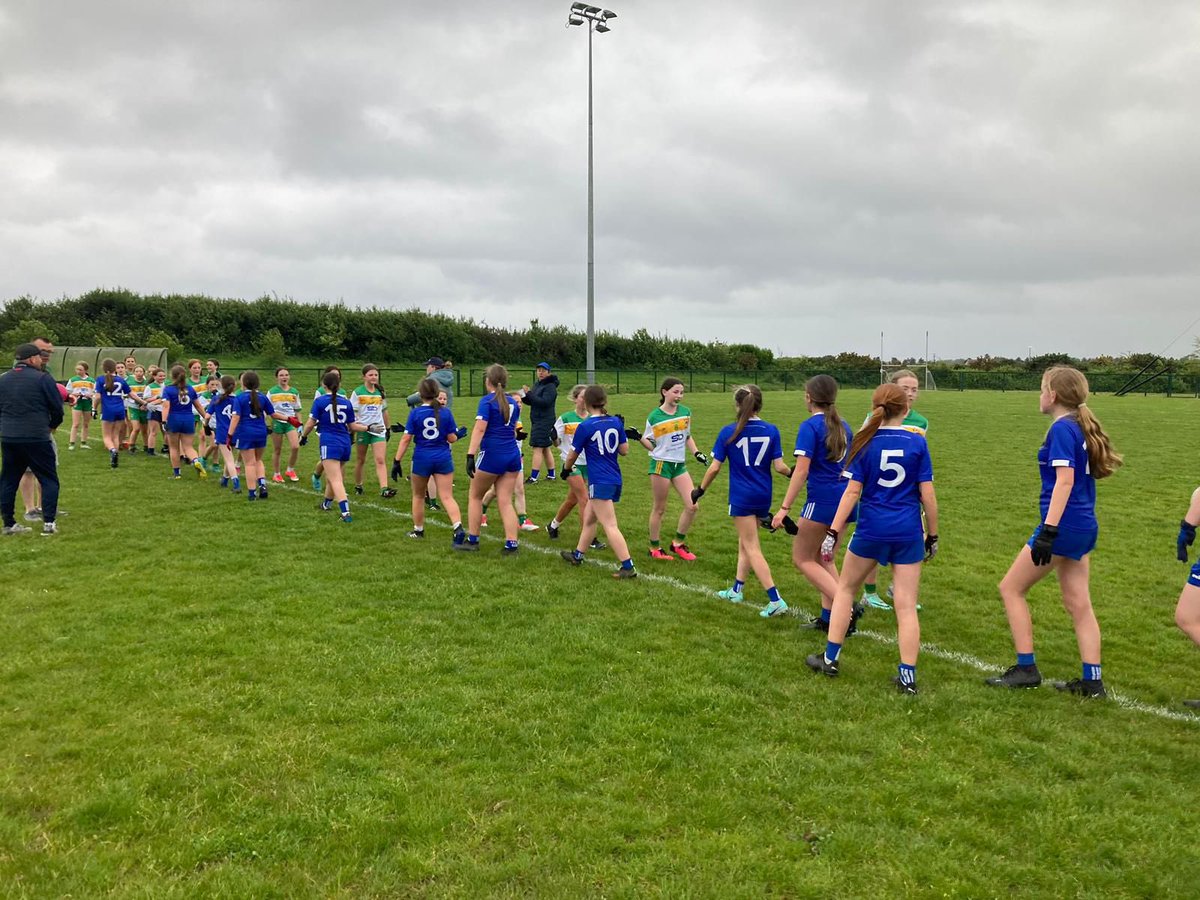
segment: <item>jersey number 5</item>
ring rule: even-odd
[[[891,488],[898,486],[905,480],[906,474],[899,462],[891,461],[895,459],[901,459],[904,455],[904,451],[899,449],[886,449],[881,451],[880,462],[881,472],[893,474],[890,478],[879,477],[877,484],[882,487]]]

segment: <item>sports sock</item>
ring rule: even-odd
[[[901,663],[898,667],[899,677],[902,684],[911,684],[915,683],[915,667]]]
[[[518,514],[519,521],[519,525],[523,525],[527,521],[528,517],[526,514]]]
[[[453,522],[453,530],[456,531],[462,530],[462,525],[461,521]]]
[[[771,602],[783,602],[776,586],[773,585],[767,589],[767,593],[768,597]]]
[[[1028,653],[1017,653],[1017,665],[1026,667],[1035,665],[1035,654],[1032,652]]]
[[[744,583],[741,579],[735,578],[733,583],[732,590],[735,593],[741,593],[744,587]]]
[[[1086,662],[1082,664],[1082,676],[1084,680],[1101,680],[1101,664],[1090,664]]]
[[[864,586],[864,593],[869,594],[877,594],[877,585],[874,583],[865,583]]]
[[[265,477],[261,477],[257,479],[257,483],[259,487],[266,487],[267,483]]]
[[[673,544],[680,544],[685,542],[686,538],[685,534],[677,531],[674,539]]]
[[[530,477],[532,480],[536,480],[539,478],[540,470],[535,468],[531,470]]]
[[[468,534],[467,539],[467,543],[474,544],[479,544],[479,536],[476,534]]]
[[[622,569],[630,570],[633,569],[633,563],[632,558],[627,558],[626,560],[622,561],[621,566]]]
[[[561,523],[554,516],[549,524],[549,528],[557,528],[561,526]]]
[[[831,619],[832,608],[822,608],[820,615],[820,619],[824,622],[829,623]]]
[[[584,558],[584,553],[578,549],[572,550],[572,555],[574,559],[580,560]]]
[[[837,660],[842,645],[828,640],[824,656],[826,663],[831,664]]]
[[[549,478],[556,478],[555,469],[552,468],[548,470],[547,474]]]
[[[650,540],[650,547],[652,550],[655,549],[660,548],[661,544],[660,540]]]
[[[424,533],[424,525],[414,525],[413,532]]]
[[[342,501],[338,501],[339,512],[343,515],[347,515],[350,511],[349,500],[344,500]]]
[[[518,546],[518,542],[515,540],[506,540],[504,545],[506,549],[516,549]]]

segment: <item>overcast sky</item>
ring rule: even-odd
[[[789,356],[852,350],[890,355],[923,355],[926,329],[936,357],[1141,351],[1189,352],[1200,300],[1200,4],[1189,2],[918,0],[621,2],[610,33],[595,36],[596,328],[757,343]],[[565,25],[569,0],[356,2],[7,0],[0,6],[0,298],[71,296],[98,286],[252,299],[269,292],[299,300],[431,309],[505,325],[586,323],[587,33]]]

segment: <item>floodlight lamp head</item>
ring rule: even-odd
[[[571,6],[572,13],[580,13],[587,8],[586,4],[582,2],[574,2]]]
[[[606,33],[612,30],[609,27],[601,22],[595,26],[595,30],[599,33]]]
[[[584,24],[585,20],[581,17],[573,14],[568,18],[568,26],[576,26]]]
[[[601,14],[604,19],[616,18],[617,14],[610,10],[604,9],[606,10],[602,10]]]

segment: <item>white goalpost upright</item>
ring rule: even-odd
[[[893,364],[884,362],[884,332],[880,332],[880,383],[886,383],[896,371],[905,370],[912,371],[918,378],[922,384],[924,390],[936,390],[937,386],[932,372],[928,364],[929,354],[929,332],[926,330],[926,339],[925,362],[916,363]]]

